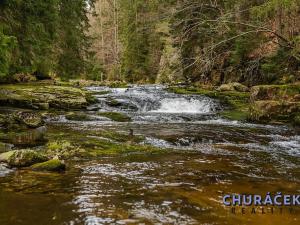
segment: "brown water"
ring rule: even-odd
[[[300,194],[300,132],[290,127],[257,125],[224,120],[213,113],[218,109],[217,103],[206,100],[200,108],[196,108],[203,99],[175,96],[165,95],[151,89],[141,90],[135,88],[125,95],[123,90],[118,90],[114,93],[100,98],[123,96],[123,100],[136,103],[137,110],[128,107],[112,109],[101,102],[101,111],[125,111],[134,121],[129,123],[118,123],[96,117],[94,111],[85,112],[95,117],[95,121],[85,122],[69,121],[61,116],[48,121],[46,138],[53,140],[63,137],[83,144],[87,140],[91,141],[102,130],[111,130],[123,133],[133,128],[135,134],[143,134],[146,138],[145,143],[160,147],[163,151],[155,153],[132,153],[101,157],[97,159],[70,161],[66,172],[61,174],[49,173],[39,173],[26,170],[9,170],[0,165],[0,225],[88,224],[232,224],[252,224],[273,225],[300,224],[300,207],[294,207],[291,212],[289,207],[283,207],[281,212],[276,207],[273,214],[265,208],[266,214],[262,214],[259,208],[255,214],[250,213],[252,208],[246,208],[246,214],[242,214],[237,207],[236,215],[232,213],[230,207],[225,207],[222,202],[222,195],[229,193],[265,194],[278,192],[294,194]],[[190,106],[192,112],[179,113],[180,108]],[[142,97],[146,91],[145,97],[155,93],[160,97],[151,96],[151,100]],[[95,131],[94,137],[90,136],[89,131]],[[170,104],[166,99],[176,99]],[[136,95],[143,99],[138,101]]]

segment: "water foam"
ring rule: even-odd
[[[190,99],[184,98],[165,98],[160,101],[160,106],[159,108],[155,110],[151,110],[151,112],[162,113],[187,113],[196,114],[194,113],[201,114],[205,114],[210,113],[214,111],[214,104],[208,99],[200,99],[202,100],[191,98]]]

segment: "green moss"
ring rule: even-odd
[[[101,116],[109,118],[114,121],[121,122],[127,122],[131,121],[131,118],[124,114],[116,112],[101,112],[97,114],[100,116]]]
[[[55,172],[64,171],[66,168],[65,164],[61,161],[57,159],[53,159],[42,163],[33,164],[35,165],[31,166],[31,169],[39,171],[48,171]]]
[[[300,126],[300,113],[297,113],[294,117],[293,121],[294,125],[299,126]]]
[[[25,167],[30,166],[34,164],[42,162],[47,161],[47,157],[44,155],[36,151],[30,150],[14,150],[16,151],[11,151],[0,155],[0,160],[3,161],[7,162],[10,166],[17,167]]]
[[[220,115],[221,115],[225,118],[231,120],[235,120],[242,121],[247,120],[248,116],[248,112],[243,111],[239,110],[226,110],[220,113]]]
[[[93,118],[92,118],[88,115],[84,113],[70,113],[65,116],[66,118],[67,119],[73,121],[93,121]]]
[[[44,109],[46,105],[51,108],[58,108],[67,109],[71,108],[76,109],[85,108],[89,102],[88,101],[89,96],[87,91],[72,87],[66,86],[46,85],[42,83],[37,82],[37,83],[24,84],[12,85],[0,85],[0,103],[4,105],[8,105],[20,107],[24,107],[34,109]]]

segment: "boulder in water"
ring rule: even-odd
[[[65,116],[66,118],[67,119],[73,121],[93,121],[94,119],[90,116],[84,113],[77,113],[71,112],[73,113],[69,113]]]
[[[123,109],[133,111],[137,111],[138,109],[138,107],[134,104],[128,100],[122,99],[118,99],[108,98],[108,100],[106,102],[107,105],[111,107],[114,107]]]
[[[122,113],[116,112],[101,112],[97,114],[100,116],[106,117],[114,121],[119,122],[130,122],[131,120],[132,119],[128,116]]]
[[[62,161],[58,159],[54,159],[44,162],[35,164],[31,166],[31,169],[38,171],[42,171],[59,172],[64,171],[66,168],[66,166],[63,161]]]
[[[37,163],[43,162],[47,161],[47,157],[42,154],[37,152],[38,151],[30,150],[14,150],[16,151],[11,151],[4,153],[0,154],[0,162],[4,162],[13,167],[27,167]]]
[[[44,122],[40,114],[39,114],[35,112],[21,111],[22,112],[17,112],[13,114],[13,119],[18,122],[25,125],[30,128],[36,128],[42,126]]]

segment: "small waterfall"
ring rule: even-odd
[[[202,114],[207,114],[215,111],[215,105],[210,99],[206,98],[201,99],[189,98],[191,99],[185,98],[165,98],[160,101],[160,106],[157,110],[153,110],[150,112],[165,113],[181,113]]]

